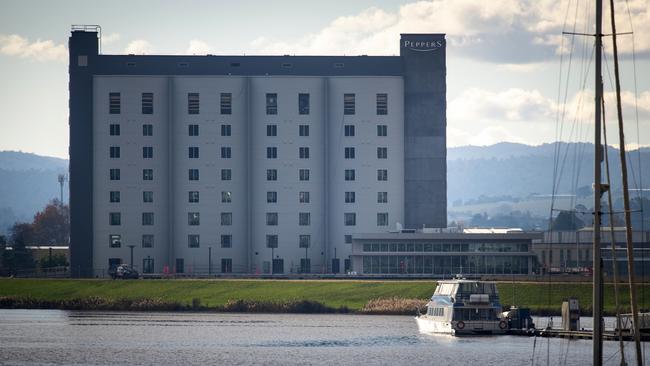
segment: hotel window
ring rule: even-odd
[[[232,94],[230,93],[221,93],[220,96],[220,113],[223,115],[230,115],[232,111]]]
[[[345,159],[354,159],[355,157],[355,148],[353,147],[345,147],[344,153],[345,157]]]
[[[143,133],[142,131],[143,136],[153,136],[153,125],[151,124],[143,124]]]
[[[110,180],[120,180],[120,169],[112,168],[114,169],[110,169],[109,173],[110,177]]]
[[[267,136],[269,137],[273,137],[277,136],[277,125],[271,124],[269,125],[267,125]]]
[[[345,181],[354,181],[355,179],[355,170],[353,169],[345,169]]]
[[[188,247],[191,248],[199,248],[200,246],[200,236],[198,235],[188,235]],[[177,260],[177,268],[178,266],[178,258]]]
[[[153,93],[142,93],[142,114],[153,114]]]
[[[380,159],[387,159],[387,147],[378,147],[377,150],[377,158]]]
[[[309,181],[310,179],[310,170],[308,169],[300,169],[299,172],[299,180],[302,181]]]
[[[142,225],[145,226],[152,226],[154,223],[154,213],[152,212],[146,212],[142,213]]]
[[[142,155],[144,159],[149,159],[153,158],[153,147],[147,146],[146,146],[142,148]]]
[[[225,124],[221,125],[221,136],[231,136],[231,125],[229,124]]]
[[[302,203],[309,203],[310,201],[310,192],[306,191],[303,191],[299,192],[299,202]]]
[[[267,181],[277,181],[277,170],[275,169],[267,169]]]
[[[231,203],[232,201],[232,195],[230,191],[222,191],[221,194],[221,202],[224,203]]]
[[[382,137],[386,137],[387,135],[387,125],[378,125],[377,128],[377,136]]]
[[[355,226],[356,224],[356,213],[344,213],[344,225],[347,226]]]
[[[376,95],[376,114],[379,115],[387,115],[387,111],[388,109],[387,104],[388,98],[387,94],[383,93],[379,93],[377,94]]]
[[[299,158],[302,159],[309,159],[309,147],[299,147]]]
[[[188,126],[188,135],[191,136],[199,136],[199,125],[195,124],[192,124]]]
[[[154,236],[150,234],[143,234],[142,237],[142,248],[153,248],[154,244]]]
[[[231,248],[232,246],[232,235],[221,235],[220,240],[221,248]]]
[[[200,198],[199,191],[189,191],[188,194],[188,202],[191,203],[199,203]]]
[[[143,202],[146,203],[152,203],[153,201],[153,191],[143,191]]]
[[[377,180],[380,181],[387,181],[387,170],[385,169],[380,169],[378,170],[377,171]]]
[[[347,244],[351,244],[352,242],[352,235],[344,235],[344,242]]]
[[[191,226],[196,226],[200,225],[200,213],[196,212],[189,212],[188,215],[188,225]]]
[[[117,234],[110,234],[109,237],[109,244],[110,248],[120,248],[121,246],[121,235]]]
[[[387,203],[387,192],[377,192],[377,203]]]
[[[193,159],[199,158],[199,147],[189,147],[188,150],[188,158]]]
[[[355,94],[353,93],[347,93],[345,94],[344,95],[344,115],[354,115],[355,113]]]
[[[221,261],[221,272],[224,273],[232,273],[232,258],[222,258]]]
[[[388,213],[377,213],[377,226],[388,226]]]
[[[277,157],[277,147],[267,147],[267,159],[276,159]]]
[[[299,215],[299,225],[302,226],[308,226],[311,224],[310,213],[302,212],[300,212]]]
[[[277,192],[275,191],[267,191],[267,203],[277,203]]]
[[[302,115],[309,115],[310,113],[310,94],[306,93],[299,93],[298,98],[299,114]]]
[[[278,213],[273,212],[271,213],[266,213],[266,225],[271,226],[277,226],[278,224]]]
[[[231,147],[221,147],[221,158],[226,159],[230,159],[232,155],[231,151]]]
[[[222,226],[231,226],[232,224],[232,213],[228,212],[222,212],[220,215],[220,221]]]
[[[346,193],[345,191],[345,203],[355,203],[355,199],[356,197],[355,192],[351,191],[347,191]]]
[[[119,136],[120,134],[120,125],[118,124],[110,124],[109,129],[110,136]]]
[[[277,115],[277,94],[275,93],[267,93],[266,96],[266,114],[269,115]]]
[[[120,191],[110,191],[110,202],[113,203],[119,203],[120,201]]]
[[[120,147],[118,146],[110,146],[109,151],[110,158],[120,158]]]
[[[232,173],[231,169],[221,169],[221,180],[224,181],[228,181],[232,180]]]
[[[153,169],[143,169],[143,180],[153,180]]]
[[[121,96],[119,92],[112,92],[110,93],[109,94],[109,114],[120,114],[121,112]]]
[[[117,226],[121,225],[121,213],[117,212],[110,212],[109,215],[109,225],[113,226]]]
[[[198,181],[199,179],[199,170],[197,169],[189,169],[188,172],[188,177],[190,181]]]
[[[269,248],[278,248],[278,235],[266,235],[266,247]]]
[[[199,93],[188,93],[188,114],[193,115],[198,115],[199,113],[199,108],[200,102],[199,97]]]
[[[310,246],[311,236],[309,235],[299,235],[299,248],[309,248]]]
[[[355,126],[353,125],[345,125],[344,128],[344,135],[347,137],[354,137],[355,135]]]
[[[304,137],[310,136],[309,135],[310,133],[309,129],[309,125],[299,125],[299,136]]]

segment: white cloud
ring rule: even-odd
[[[537,144],[557,140],[589,140],[594,117],[593,90],[583,90],[571,96],[565,107],[566,112],[563,119],[564,128],[561,136],[557,136],[555,126],[558,113],[563,109],[555,101],[544,96],[536,90],[527,90],[514,88],[501,91],[493,91],[470,87],[448,103],[448,140],[450,146],[473,145],[486,145],[503,141]],[[636,100],[632,91],[622,91],[621,98],[627,133],[627,139],[631,142],[636,142],[636,109],[638,107],[641,141],[648,141],[648,125],[650,121],[650,91],[643,91]],[[606,113],[610,143],[617,139],[615,94],[611,92],[605,93]]]
[[[500,0],[486,1],[464,0],[431,0],[404,4],[394,13],[373,6],[357,14],[339,17],[317,32],[305,35],[293,42],[261,37],[252,41],[251,46],[259,52],[275,54],[395,54],[399,52],[397,39],[400,33],[419,32],[446,33],[450,45],[449,50],[465,56],[497,62],[528,63],[551,59],[561,51],[563,25],[566,19],[566,30],[573,30],[573,17],[567,18],[565,14],[574,14],[575,8],[567,9],[567,4],[573,6],[574,2],[559,3],[555,0]],[[636,52],[650,53],[650,3],[644,0],[629,0],[632,21],[635,27]],[[618,1],[617,8],[619,32],[629,30],[626,4]],[[621,54],[630,54],[632,47],[632,37],[620,36],[619,47]],[[576,21],[575,32],[589,32],[589,25]],[[580,10],[593,11],[592,7],[581,6]],[[578,13],[580,19],[587,19],[587,14]]]
[[[213,52],[212,49],[209,44],[201,40],[196,39],[192,39],[194,40],[191,40],[188,47],[186,51],[187,54],[204,55],[208,54]]]
[[[145,54],[153,54],[153,45],[149,42],[145,40],[139,39],[130,42],[124,50],[123,52],[127,54],[134,54],[138,55]]]
[[[106,35],[102,35],[101,39],[102,45],[107,45],[112,44],[120,40],[121,37],[119,33],[113,33]]]
[[[62,44],[57,44],[51,40],[42,40],[38,39],[33,42],[17,34],[6,35],[0,34],[0,54],[35,60],[40,62],[55,61],[64,62],[67,60],[68,54],[66,46]]]

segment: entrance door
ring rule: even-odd
[[[284,264],[283,259],[273,259],[273,273],[276,274],[280,274],[284,273]]]
[[[176,258],[175,274],[176,273],[184,273],[184,259],[182,258]]]
[[[332,259],[332,273],[340,273],[340,259],[336,258]]]
[[[114,270],[115,270],[117,266],[118,266],[123,263],[122,262],[121,258],[109,258],[108,261],[109,271]]]
[[[349,258],[344,260],[344,269],[345,273],[348,273],[351,269],[351,262]]]
[[[301,258],[300,263],[300,273],[310,273],[310,259],[308,258]]]
[[[152,258],[144,258],[143,261],[143,273],[153,273],[154,271],[154,259]]]
[[[222,258],[221,261],[221,272],[224,273],[231,273],[232,271],[232,259],[230,258]]]

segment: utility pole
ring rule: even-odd
[[[128,245],[128,246],[130,249],[130,265],[132,269],[133,267],[133,252],[135,245]]]
[[[63,187],[66,180],[66,178],[65,174],[59,174],[57,178],[58,181],[60,185],[60,205],[63,206]]]

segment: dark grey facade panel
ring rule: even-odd
[[[93,77],[98,51],[98,44],[97,33],[91,32],[73,32],[69,40],[69,82],[70,104],[69,123],[70,127],[69,168],[70,208],[70,252],[71,272],[74,277],[85,277],[92,276],[93,226],[93,183],[92,179],[93,169],[93,111],[92,107],[93,93]]]
[[[227,75],[262,76],[266,75],[303,76],[399,76],[403,73],[400,57],[396,56],[167,56],[109,55],[100,55],[96,71],[97,75]]]
[[[404,122],[405,155],[404,170],[405,228],[434,227],[447,227],[446,166],[446,43],[444,34],[402,34],[400,42],[400,55],[402,61],[404,84]]]

